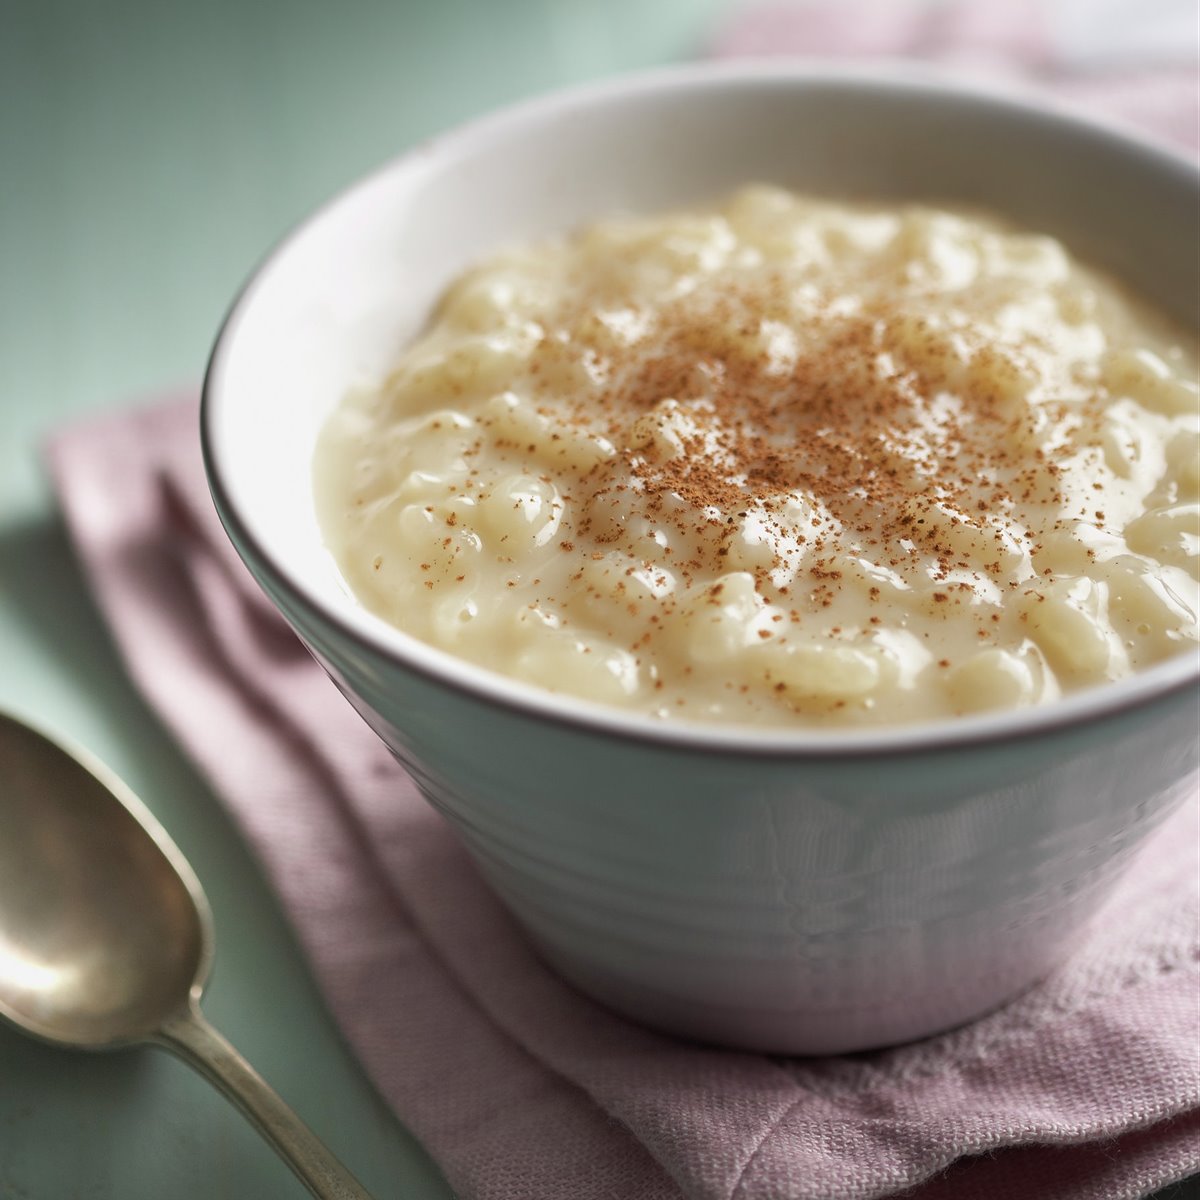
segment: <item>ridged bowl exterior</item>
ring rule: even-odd
[[[278,591],[272,596],[351,702],[411,772],[425,796],[454,826],[485,876],[550,963],[584,991],[625,1015],[674,1033],[741,1048],[799,1054],[846,1052],[908,1040],[960,1024],[1010,999],[1061,962],[1148,832],[1198,783],[1200,694],[1186,690],[1100,722],[994,744],[855,757],[768,757],[672,747],[559,725],[471,697],[367,652]]]

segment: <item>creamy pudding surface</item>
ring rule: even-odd
[[[348,394],[322,431],[314,469],[321,530],[351,591],[365,607],[419,638],[503,674],[563,693],[669,718],[807,727],[894,724],[1040,703],[1197,648],[1200,601],[1200,423],[1195,340],[1070,256],[1060,243],[969,212],[835,203],[754,185],[715,210],[601,221],[575,235],[509,251],[474,269],[447,290],[425,333],[381,384]]]

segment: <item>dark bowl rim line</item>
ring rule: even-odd
[[[260,281],[306,231],[350,196],[391,172],[422,161],[444,145],[454,150],[497,129],[519,124],[546,107],[583,106],[607,98],[699,86],[839,85],[854,90],[915,92],[1007,110],[1018,118],[1051,122],[1073,134],[1118,141],[1125,151],[1149,157],[1200,182],[1200,165],[1116,122],[1095,120],[1026,92],[892,63],[887,70],[854,64],[808,64],[794,59],[785,64],[725,63],[659,68],[540,94],[479,116],[411,147],[347,185],[292,226],[257,262],[227,307],[208,359],[200,397],[200,430],[203,465],[216,510],[230,539],[254,574],[262,574],[315,618],[367,653],[472,700],[584,734],[704,755],[817,762],[909,756],[1040,739],[1091,724],[1095,725],[1168,700],[1194,687],[1200,677],[1200,652],[1178,655],[1122,680],[1086,688],[1044,705],[973,716],[846,729],[771,726],[767,731],[751,725],[688,720],[658,722],[644,714],[536,687],[460,658],[378,619],[387,636],[409,644],[407,648],[385,643],[357,630],[288,573],[252,532],[233,504],[214,443],[217,378],[225,352]],[[434,657],[434,665],[419,661],[422,654]]]

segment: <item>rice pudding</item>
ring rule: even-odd
[[[810,725],[892,724],[1047,702],[1066,691],[1120,677],[1169,655],[1197,649],[1200,433],[1195,341],[1051,240],[972,212],[828,202],[754,185],[715,210],[601,221],[574,235],[504,252],[461,278],[446,292],[426,332],[384,381],[348,394],[322,431],[314,468],[321,530],[351,591],[364,606],[413,635],[493,670],[546,688],[671,719]]]

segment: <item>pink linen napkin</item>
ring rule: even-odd
[[[538,961],[439,818],[280,622],[236,558],[213,515],[198,457],[195,398],[183,397],[145,409],[106,416],[63,432],[50,447],[54,482],[87,575],[133,677],[238,820],[293,921],[336,1020],[381,1091],[468,1200],[802,1200],[866,1200],[908,1190],[921,1200],[961,1197],[1072,1200],[1133,1198],[1200,1169],[1200,805],[1191,797],[1148,844],[1070,963],[1019,1000],[966,1028],[920,1043],[868,1055],[788,1060],[702,1048],[642,1030],[608,1013],[562,984]],[[910,26],[895,18],[870,49],[909,49]]]
[[[1200,145],[1200,101],[1197,70],[1200,57],[1200,32],[1196,5],[1188,0],[906,0],[776,0],[739,7],[713,42],[716,57],[835,57],[843,60],[901,58],[953,68],[961,72],[1042,87],[1083,111],[1104,113],[1140,127],[1163,140],[1194,153]]]
[[[700,1048],[633,1027],[577,995],[543,968],[478,878],[454,838],[269,607],[229,546],[210,506],[199,459],[194,398],[108,416],[63,432],[51,447],[54,476],[86,572],[134,678],[232,811],[283,899],[338,1023],[384,1095],[433,1153],[463,1197],[496,1200],[863,1198],[885,1196],[927,1179],[919,1197],[1130,1198],[1200,1168],[1197,805],[1189,802],[1154,837],[1076,956],[1054,977],[1003,1010],[943,1037],[877,1054],[793,1061]]]

